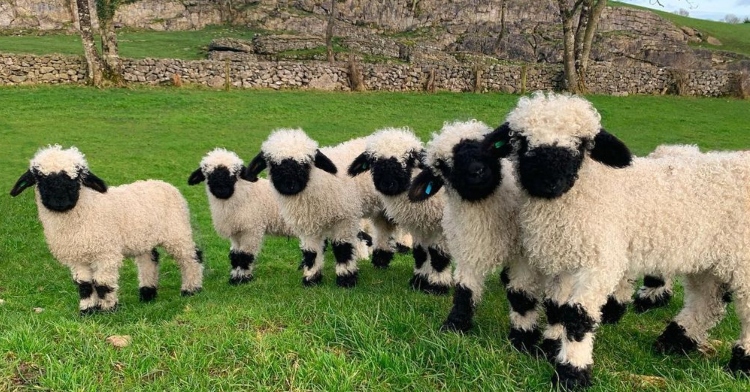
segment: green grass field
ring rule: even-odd
[[[231,149],[249,161],[271,130],[278,127],[302,127],[324,146],[367,134],[383,126],[411,126],[424,141],[447,120],[476,118],[496,126],[519,98],[513,95],[364,93],[360,94],[289,91],[211,91],[199,89],[95,89],[80,87],[0,88],[0,182],[5,189],[0,206],[0,321],[0,390],[99,391],[278,390],[357,390],[546,391],[553,371],[551,365],[513,350],[506,338],[508,331],[507,303],[496,273],[488,278],[486,298],[477,311],[476,328],[464,336],[437,330],[451,307],[451,298],[428,296],[406,288],[412,269],[410,256],[400,255],[386,272],[361,262],[359,286],[350,290],[335,287],[332,254],[327,254],[323,286],[303,289],[297,265],[301,257],[296,239],[268,238],[258,260],[255,281],[238,287],[228,285],[228,242],[218,237],[211,226],[204,186],[187,187],[187,179],[205,153],[217,145]],[[120,280],[120,308],[116,313],[79,317],[78,295],[67,270],[49,255],[30,190],[13,199],[7,194],[38,148],[53,143],[78,146],[86,155],[92,171],[112,186],[152,177],[175,184],[189,200],[196,240],[206,253],[204,291],[195,297],[181,298],[179,272],[170,258],[163,258],[159,296],[154,303],[139,303],[134,264],[125,262]],[[600,327],[595,352],[595,391],[648,390],[748,391],[750,379],[736,380],[721,370],[741,329],[730,304],[729,316],[710,334],[717,352],[679,357],[658,355],[651,350],[651,344],[681,305],[681,293],[669,308],[638,315],[629,312],[619,325]],[[613,97],[593,96],[607,130],[620,137],[638,154],[645,154],[661,143],[696,143],[703,149],[750,149],[750,112],[747,101],[654,96]],[[105,339],[113,335],[130,335],[131,345],[115,349]]]

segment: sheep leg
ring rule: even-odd
[[[732,350],[731,358],[726,368],[727,370],[736,375],[744,374],[746,376],[750,376],[750,296],[747,294],[750,293],[750,287],[746,287],[736,291],[734,296],[736,313],[741,322],[742,328],[740,338],[735,344]]]
[[[194,245],[191,240],[189,244],[185,243],[177,244],[163,244],[164,249],[172,255],[181,271],[181,296],[187,296],[194,295],[202,290],[203,270],[203,260],[202,251]]]
[[[634,280],[629,277],[624,277],[619,283],[612,294],[608,296],[606,304],[602,306],[601,311],[602,315],[601,318],[601,324],[617,324],[627,311],[627,307],[630,302],[632,297]]]
[[[231,245],[229,256],[231,267],[229,283],[235,285],[246,283],[252,281],[254,277],[253,272],[255,264],[255,258],[259,251],[263,237],[263,232],[258,232],[248,233],[244,232],[239,235],[230,237]]]
[[[476,308],[481,301],[484,290],[485,278],[497,264],[495,259],[484,257],[479,257],[475,259],[460,259],[456,260],[456,267],[453,273],[453,278],[455,286],[452,309],[440,329],[444,331],[454,331],[465,332],[471,329],[473,325],[473,319]],[[413,252],[416,258],[418,250],[422,248],[414,243]]]
[[[324,240],[320,237],[309,237],[305,236],[300,238],[300,247],[302,252],[303,258],[302,262],[303,276],[302,282],[304,286],[313,286],[322,282],[323,254],[323,246]]]
[[[159,254],[155,248],[150,252],[142,254],[135,257],[135,262],[138,270],[139,292],[140,301],[145,302],[151,301],[155,299],[157,295],[157,291],[159,275],[159,264]]]
[[[655,275],[644,275],[643,284],[637,291],[634,302],[634,310],[638,313],[642,313],[648,310],[665,306],[669,303],[673,295],[672,288],[672,278]]]
[[[79,294],[79,311],[81,315],[87,315],[96,312],[98,309],[98,297],[95,293],[93,281],[93,273],[91,269],[88,265],[73,265],[71,268],[72,277],[78,288]]]
[[[723,299],[725,287],[717,278],[710,274],[687,274],[684,279],[684,307],[657,339],[655,346],[656,350],[665,353],[687,353],[695,350],[708,339],[708,330],[715,326],[723,317],[726,311],[726,305]]]
[[[453,282],[451,264],[451,256],[442,249],[430,246],[432,247],[428,247],[429,261],[430,268],[428,274],[428,282],[430,289],[429,293],[440,295],[444,295],[448,293]]]
[[[410,287],[415,290],[419,290],[427,292],[429,284],[427,280],[427,276],[431,267],[428,262],[429,254],[425,247],[421,244],[420,240],[415,238],[412,255],[414,259],[414,267],[413,274],[409,282]]]
[[[546,277],[544,286],[545,298],[543,305],[545,310],[547,321],[547,325],[543,332],[543,339],[540,348],[547,360],[554,363],[554,361],[561,349],[563,336],[565,332],[561,317],[562,306],[567,300],[571,293],[573,285],[573,278],[571,274],[567,273]]]
[[[538,326],[539,314],[537,310],[541,295],[541,286],[543,278],[539,272],[527,263],[516,260],[510,263],[506,272],[507,281],[506,292],[510,307],[510,325],[509,340],[518,351],[531,352],[537,345],[542,334]]]
[[[373,240],[374,241],[371,261],[374,267],[383,269],[388,267],[394,256],[394,250],[389,241],[395,229],[395,225],[382,214],[380,214],[371,218],[375,233]]]
[[[553,384],[565,390],[570,390],[589,387],[592,383],[593,350],[595,330],[601,318],[601,308],[607,301],[608,295],[613,292],[625,275],[616,271],[591,268],[576,271],[572,280],[572,292],[570,297],[560,308],[560,316],[565,332],[561,340],[562,344],[555,363],[555,373],[552,378]],[[622,265],[625,263],[604,263],[604,265]]]
[[[111,258],[102,260],[95,264],[93,274],[93,280],[94,288],[98,297],[99,303],[99,308],[103,311],[114,311],[118,304],[118,290],[119,270],[122,264],[122,259]]]
[[[354,252],[354,243],[356,239],[352,240],[346,241],[333,241],[332,245],[333,251],[336,261],[336,284],[340,287],[350,288],[356,286],[358,278],[358,270],[357,261]]]

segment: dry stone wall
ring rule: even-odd
[[[125,81],[137,84],[174,84],[177,77],[182,84],[204,85],[212,88],[277,89],[294,89],[349,90],[348,63],[342,62],[333,64],[315,61],[288,62],[151,59],[124,59]],[[497,64],[482,68],[456,64],[359,64],[368,90],[397,91],[424,91],[430,83],[437,91],[474,91],[479,73],[479,90],[485,92],[499,91],[510,93],[520,93],[524,91],[560,89],[563,69],[554,65],[533,65]],[[86,62],[81,57],[56,55],[46,56],[0,54],[0,85],[84,83]],[[676,92],[674,70],[650,66],[628,67],[616,67],[611,64],[594,64],[590,69],[588,86],[593,93],[618,95],[635,94],[662,94]],[[721,70],[681,70],[680,75],[684,80],[683,93],[704,96],[720,96],[730,94],[738,72]]]

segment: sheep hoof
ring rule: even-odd
[[[190,290],[181,290],[181,296],[185,297],[192,296],[202,291],[202,287],[200,287]]]
[[[349,274],[343,275],[337,275],[336,280],[336,284],[340,287],[347,288],[351,288],[356,286],[358,278],[358,272],[354,272]]]
[[[450,316],[444,321],[440,328],[441,332],[450,332],[465,333],[472,329],[473,323],[471,319],[455,319]]]
[[[322,282],[322,274],[319,272],[309,277],[303,277],[302,282],[303,286],[308,287],[316,286]]]
[[[610,296],[607,301],[606,304],[601,307],[601,324],[615,324],[619,322],[626,312],[627,308],[627,304],[618,302],[616,299]]]
[[[516,328],[511,328],[508,337],[511,343],[517,351],[528,353],[535,353],[535,349],[539,350],[537,344],[541,336],[541,332],[537,327],[530,330],[524,330]]]
[[[658,352],[665,354],[685,354],[696,350],[698,346],[698,343],[687,335],[685,328],[673,321],[672,321],[658,338],[654,345],[654,349]]]
[[[100,309],[98,305],[96,306],[95,306],[83,309],[80,309],[79,314],[82,316],[87,316],[92,315],[100,311]]]
[[[563,364],[555,363],[555,373],[552,377],[552,383],[561,390],[568,391],[579,390],[587,388],[592,385],[592,373],[591,366],[580,368],[575,367],[568,364]]]
[[[659,295],[654,298],[648,297],[636,297],[633,303],[633,306],[636,313],[643,313],[649,310],[667,306],[671,300],[672,296],[673,295],[669,292],[666,291]]]
[[[239,285],[251,282],[254,278],[254,276],[252,275],[247,275],[243,276],[234,276],[230,277],[229,282],[230,285]]]
[[[157,294],[157,288],[153,287],[144,286],[139,288],[139,298],[141,302],[148,302],[152,301],[156,298]]]
[[[731,373],[735,376],[743,376],[750,377],[750,356],[742,347],[738,346],[734,346],[732,350],[732,355],[729,363],[725,369],[726,370]]]

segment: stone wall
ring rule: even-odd
[[[157,85],[174,83],[176,74],[182,84],[202,85],[214,88],[225,88],[228,84],[233,88],[349,90],[347,63],[342,62],[334,64],[314,61],[294,62],[196,60],[192,61],[168,59],[124,59],[125,78],[128,82]],[[498,91],[516,93],[524,91],[559,89],[562,76],[562,68],[555,65],[528,65],[500,64],[479,68],[464,65],[372,64],[360,64],[367,90],[398,91],[423,91],[431,83],[437,91],[474,91],[478,73],[482,92]],[[0,85],[83,83],[85,76],[85,61],[81,57],[56,55],[46,56],[0,54]],[[591,67],[587,85],[593,93],[618,95],[675,93],[674,70],[650,66],[630,67],[616,67],[611,64],[596,64]],[[684,93],[703,96],[723,96],[731,93],[737,72],[720,70],[694,70],[679,72],[684,79]]]

